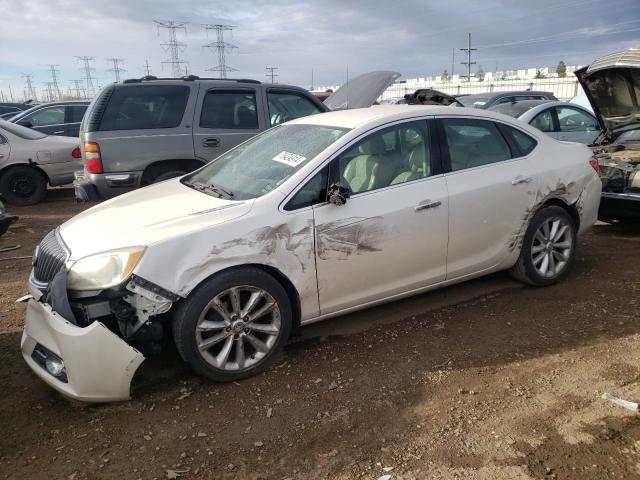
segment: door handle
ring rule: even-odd
[[[0,159],[4,158],[6,156],[4,154],[0,154]]]
[[[531,177],[524,177],[518,176],[512,182],[511,181],[512,185],[517,185],[525,183],[529,183],[532,182],[533,178]]]
[[[202,141],[202,146],[205,147],[218,147],[220,144],[220,140],[217,138],[207,138]]]
[[[415,212],[420,211],[422,210],[435,208],[441,206],[441,201],[435,201],[437,202],[427,203],[422,203],[413,208]]]
[[[54,135],[64,134],[63,133],[65,132],[63,131],[57,131],[52,133]]]

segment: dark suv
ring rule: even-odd
[[[487,109],[493,106],[508,103],[513,103],[526,100],[551,100],[555,101],[559,100],[550,92],[538,91],[509,91],[505,92],[495,92],[478,94],[464,95],[456,97],[457,101],[466,107],[483,109]]]
[[[207,163],[238,144],[273,126],[299,117],[327,111],[327,107],[305,89],[287,85],[265,84],[252,80],[202,79],[192,76],[181,79],[160,79],[149,77],[112,84],[104,88],[90,105],[80,129],[80,142],[86,170],[76,174],[76,196],[82,200],[96,200],[105,199],[142,186],[185,174]]]

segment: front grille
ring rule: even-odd
[[[64,267],[67,257],[67,253],[64,247],[58,237],[55,230],[51,230],[43,239],[38,248],[34,266],[34,277],[38,282],[47,283],[52,280],[58,271]]]

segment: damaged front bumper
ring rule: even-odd
[[[45,382],[68,398],[85,402],[104,402],[129,400],[131,381],[137,369],[145,358],[142,354],[108,329],[103,323],[96,321],[85,327],[78,327],[53,311],[49,305],[31,298],[28,302],[26,322],[21,341],[21,348],[23,357],[32,370]]]

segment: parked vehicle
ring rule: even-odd
[[[543,286],[559,281],[573,262],[578,236],[596,221],[601,185],[591,151],[583,145],[556,141],[532,127],[492,112],[461,108],[395,105],[327,113],[299,118],[254,137],[196,172],[118,197],[81,213],[47,235],[34,255],[22,348],[24,359],[40,378],[68,397],[91,402],[128,399],[131,379],[145,356],[160,350],[163,332],[171,331],[181,357],[198,373],[216,381],[240,380],[262,371],[272,363],[295,327],[505,269],[528,284]]]
[[[10,102],[0,102],[0,115],[8,114],[12,114],[14,115],[24,110],[31,108],[34,104],[30,101],[20,103]]]
[[[66,137],[49,136],[45,134],[4,120],[0,120],[0,195],[9,203],[15,205],[30,205],[40,202],[45,196],[48,184],[53,186],[71,183],[73,179],[73,172],[82,166],[80,151],[77,139]]]
[[[80,124],[90,101],[79,101],[68,101],[54,102],[38,105],[23,111],[11,117],[8,121],[51,135],[58,135],[78,138],[80,128]]]
[[[395,72],[372,72],[353,79],[346,85],[335,92],[323,103],[305,89],[279,84],[265,84],[252,80],[203,79],[193,76],[180,79],[158,79],[151,77],[109,85],[101,91],[90,106],[81,127],[80,137],[85,169],[76,175],[76,197],[82,200],[95,200],[106,199],[137,188],[185,174],[201,166],[262,131],[289,120],[341,108],[356,108],[373,104],[382,91],[400,75]]]
[[[535,91],[511,91],[509,92],[495,92],[479,94],[464,95],[460,95],[455,98],[464,106],[473,108],[486,109],[498,104],[511,103],[527,100],[558,100],[551,92]]]
[[[405,94],[405,103],[413,105],[441,105],[446,106],[450,105],[457,106],[463,106],[457,99],[457,98],[442,92],[432,89],[418,89],[412,94]]]
[[[543,100],[526,100],[513,103],[508,103],[491,106],[489,110],[508,115],[531,125],[557,140],[577,142],[588,145],[592,144],[601,132],[597,119],[590,111],[577,105],[567,102]]]
[[[7,212],[2,202],[0,202],[0,236],[2,236],[8,229],[11,223],[15,222],[19,218],[15,215],[11,214]]]
[[[630,49],[626,51],[610,54],[596,60],[590,65],[575,72],[591,104],[603,132],[592,147],[599,162],[603,189],[599,215],[600,219],[606,221],[640,221],[640,94],[640,49]]]

